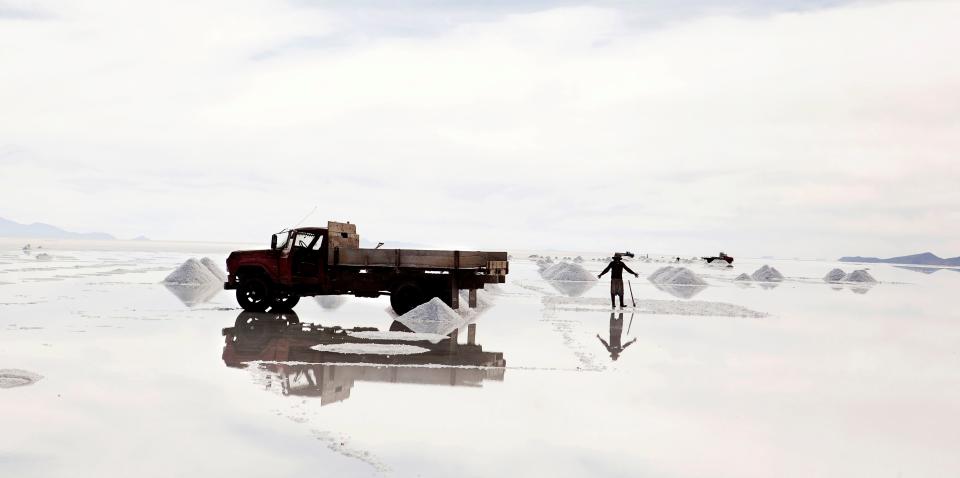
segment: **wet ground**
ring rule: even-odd
[[[955,307],[960,271],[869,266],[880,283],[872,287],[830,286],[819,279],[837,263],[742,260],[732,269],[690,265],[711,285],[695,290],[653,286],[643,278],[662,264],[630,263],[642,276],[631,281],[639,307],[612,314],[605,302],[607,284],[552,284],[540,279],[533,262],[513,260],[508,283],[485,295],[493,304],[457,333],[456,339],[424,344],[425,355],[342,355],[310,347],[322,342],[348,340],[334,327],[391,329],[386,299],[302,300],[295,315],[252,317],[238,311],[231,293],[214,288],[168,288],[158,282],[185,258],[208,256],[222,264],[227,248],[218,254],[205,250],[168,252],[48,250],[49,261],[10,247],[0,254],[0,476],[371,476],[668,476],[673,477],[960,476],[960,314]],[[778,268],[788,279],[777,286],[738,286],[731,278],[766,263]],[[589,261],[583,265],[597,272],[604,264]]]

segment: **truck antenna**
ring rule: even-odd
[[[310,211],[307,215],[306,215],[291,228],[290,229],[298,227],[301,224],[308,218],[316,211],[318,206],[315,205]]]

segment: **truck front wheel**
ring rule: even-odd
[[[271,310],[279,312],[292,310],[296,306],[300,299],[300,296],[289,292],[280,291],[275,294]]]
[[[255,275],[241,276],[237,287],[236,296],[238,303],[244,310],[254,312],[263,312],[274,303],[272,287],[269,281],[262,277]]]
[[[393,309],[398,315],[402,315],[408,312],[414,308],[428,301],[429,297],[425,294],[420,286],[412,282],[406,282],[395,288],[391,293],[390,302]]]

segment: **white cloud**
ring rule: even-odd
[[[57,16],[41,21],[0,21],[0,44],[19,46],[0,50],[0,145],[6,145],[0,182],[0,216],[132,236],[141,233],[160,238],[258,239],[320,205],[315,221],[336,218],[357,221],[366,235],[440,244],[517,247],[620,248],[686,253],[722,248],[738,254],[891,254],[931,248],[944,254],[960,254],[957,152],[960,63],[953,51],[960,6],[951,2],[913,2],[852,6],[750,17],[704,16],[644,29],[635,24],[639,12],[625,8],[564,7],[464,21],[423,35],[401,36],[362,30],[342,11],[265,1],[166,3],[153,11],[127,2],[44,5]]]

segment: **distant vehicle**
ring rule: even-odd
[[[732,265],[734,258],[728,255],[723,252],[719,252],[719,256],[705,257],[701,258],[708,263],[712,263],[715,261],[725,261],[728,265]]]
[[[292,309],[302,296],[333,295],[352,295],[358,297],[376,297],[389,294],[392,310],[401,315],[435,297],[439,297],[450,307],[459,308],[459,290],[469,290],[468,305],[476,308],[476,291],[489,283],[504,283],[509,269],[506,252],[360,248],[355,224],[331,222],[325,227],[303,227],[285,231],[287,237],[280,243],[277,234],[272,235],[270,250],[233,251],[226,260],[228,276],[224,289],[235,289],[238,303],[246,311],[262,312],[269,308],[279,311]]]

